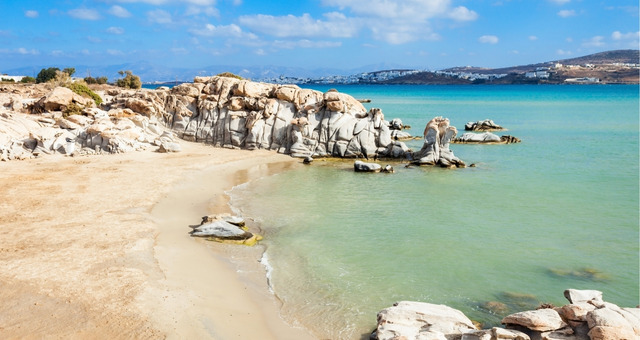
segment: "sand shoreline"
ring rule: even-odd
[[[233,263],[227,259],[223,248],[189,236],[187,224],[197,223],[202,215],[229,210],[225,191],[238,184],[297,165],[296,160],[272,152],[221,149],[183,141],[183,152],[176,154],[160,154],[148,151],[114,155],[83,157],[46,156],[42,158],[1,164],[0,185],[4,188],[0,194],[0,289],[0,338],[70,337],[75,338],[212,338],[313,339],[306,331],[286,324],[279,316],[279,307],[274,296],[269,293],[263,268],[255,261],[263,276],[238,273]],[[259,248],[247,248],[249,255],[262,253]]]

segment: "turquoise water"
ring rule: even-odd
[[[397,117],[412,126],[411,134],[420,135],[426,123],[436,115],[446,116],[462,132],[465,123],[489,118],[509,129],[507,133],[523,140],[519,145],[451,145],[456,156],[478,167],[452,170],[428,167],[405,168],[402,163],[394,163],[395,174],[364,174],[352,172],[352,161],[316,161],[310,166],[258,180],[233,190],[231,203],[246,217],[256,218],[264,230],[267,257],[273,269],[271,285],[283,303],[283,317],[311,328],[321,338],[358,339],[375,328],[376,312],[402,299],[450,305],[487,326],[496,325],[505,314],[532,308],[543,302],[564,305],[563,291],[568,288],[603,290],[605,300],[627,307],[639,305],[639,139],[639,86],[344,86],[337,89],[359,98],[373,99],[365,106],[382,108],[387,120]],[[490,301],[505,303],[495,310],[485,304]],[[418,150],[422,141],[413,141],[411,147]],[[330,87],[315,87],[324,92]]]

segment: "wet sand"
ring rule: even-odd
[[[312,339],[305,330],[288,325],[280,318],[278,302],[268,291],[264,270],[258,263],[260,248],[239,249],[190,237],[188,224],[198,224],[202,215],[229,211],[225,191],[236,185],[299,165],[298,160],[271,152],[221,149],[182,141],[183,153],[161,154],[149,151],[112,155],[81,157],[46,156],[38,159],[0,163],[0,300],[0,338],[109,338]],[[238,272],[238,258],[251,272]],[[235,254],[233,262],[226,257],[231,253]]]

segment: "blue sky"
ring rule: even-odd
[[[269,65],[320,68],[326,67],[343,69],[382,64],[432,70],[455,66],[502,67],[568,58],[614,49],[638,49],[640,36],[637,0],[380,0],[296,0],[292,1],[236,0],[1,0],[0,5],[0,70],[26,66],[71,68],[75,65],[110,65],[146,61],[168,67],[200,67],[214,65]]]

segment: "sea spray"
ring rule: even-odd
[[[267,284],[270,292],[275,295],[275,293],[272,286],[272,276],[273,268],[269,262],[268,256],[266,252],[267,251],[263,252],[262,256],[259,261],[263,266],[264,267],[267,281]]]

